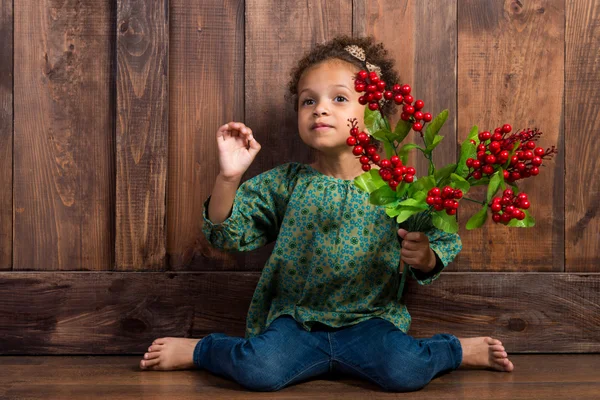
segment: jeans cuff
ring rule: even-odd
[[[462,363],[462,359],[463,355],[462,346],[459,340],[456,336],[452,335],[452,337],[450,341],[454,363],[454,369],[458,369]]]
[[[203,353],[202,355],[203,347],[203,346],[207,340],[210,336],[211,335],[209,335],[204,338],[200,340],[199,340],[194,349],[193,354],[193,361],[194,365],[198,368],[202,368],[201,364],[201,360],[205,359]]]

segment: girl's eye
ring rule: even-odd
[[[302,105],[307,105],[307,102],[311,102],[314,100],[310,99],[305,99],[302,103]]]
[[[342,99],[342,101],[347,101],[347,99],[343,96],[339,95],[341,96],[336,96],[336,100],[338,99]]]

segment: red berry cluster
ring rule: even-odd
[[[527,209],[531,206],[526,193],[520,193],[514,196],[514,192],[510,189],[504,190],[502,198],[498,197],[494,197],[490,206],[492,213],[492,218],[495,223],[501,222],[506,224],[515,217],[518,220],[522,220],[525,218],[525,214],[523,210]]]
[[[507,136],[511,132],[512,128],[508,123],[495,129],[493,134],[488,131],[480,132],[478,136],[480,143],[477,148],[477,159],[470,158],[466,160],[466,164],[471,170],[468,176],[478,180],[482,178],[483,174],[490,176],[502,165],[510,159],[509,165],[504,172],[504,179],[510,183],[520,179],[539,174],[539,167],[543,161],[544,157],[551,157],[556,151],[554,147],[547,150],[536,146],[535,140],[543,133],[536,130],[529,129]],[[511,158],[510,153],[518,143],[517,152]],[[476,142],[471,139],[472,144]]]
[[[457,211],[459,204],[456,200],[463,197],[463,192],[459,189],[455,189],[449,186],[446,186],[442,189],[435,187],[428,191],[428,196],[426,199],[427,204],[434,207],[436,211],[440,211],[444,209],[448,215],[455,215]]]
[[[396,190],[397,186],[403,181],[408,183],[412,183],[416,172],[414,168],[404,166],[401,160],[397,156],[393,156],[389,159],[382,159],[378,153],[377,146],[371,143],[371,136],[364,132],[359,132],[357,125],[357,119],[351,120],[352,126],[350,130],[351,135],[347,138],[346,142],[348,146],[353,146],[353,154],[360,157],[360,162],[364,171],[369,171],[371,168],[371,162],[379,166],[379,173],[383,180],[386,181],[392,190]]]
[[[355,81],[355,90],[360,93],[365,92],[365,95],[359,97],[359,103],[363,105],[368,104],[369,109],[374,111],[379,109],[379,101],[383,99],[388,100],[393,100],[398,106],[403,104],[403,111],[401,115],[402,120],[413,122],[412,128],[416,131],[420,131],[424,128],[424,123],[431,121],[433,116],[430,113],[421,111],[425,105],[422,100],[416,100],[410,95],[411,91],[411,87],[407,85],[394,84],[391,90],[386,90],[386,83],[380,79],[376,72],[369,72],[362,70],[357,73]]]

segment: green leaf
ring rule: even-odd
[[[395,156],[395,149],[392,143],[388,140],[382,140],[383,143],[386,155],[386,158],[391,158],[394,154]]]
[[[405,221],[413,215],[417,213],[422,211],[422,209],[417,207],[403,206],[401,206],[402,208],[398,215],[396,219],[397,223],[401,223]]]
[[[386,141],[387,139],[387,135],[389,132],[386,128],[378,130],[374,132],[373,132],[369,130],[369,132],[372,132],[371,135],[374,138],[380,141]]]
[[[391,203],[397,199],[395,190],[393,190],[387,185],[383,186],[371,193],[369,199],[371,204],[380,205],[385,205]]]
[[[397,124],[394,130],[393,134],[393,138],[396,142],[401,143],[406,137],[410,131],[412,127],[412,125],[410,122],[400,119]]]
[[[385,130],[389,131],[389,128],[387,128],[386,123],[379,110],[372,111],[367,107],[365,107],[364,119],[365,125],[371,134],[377,132],[381,130]]]
[[[381,177],[377,169],[373,169],[360,175],[354,179],[354,184],[360,189],[368,193],[371,193],[380,188],[387,185],[385,181]]]
[[[443,183],[441,182],[447,178],[456,170],[457,164],[450,164],[436,171],[434,175],[435,179],[434,186],[438,186]]]
[[[531,227],[535,226],[535,221],[533,217],[528,212],[528,210],[524,210],[525,215],[526,215],[525,219],[521,220],[513,219],[507,224],[507,226],[512,227]]]
[[[435,227],[445,232],[450,233],[458,233],[458,224],[455,216],[449,215],[444,211],[434,212],[433,214],[432,221]]]
[[[423,210],[427,209],[428,207],[424,200],[422,200],[411,198],[407,198],[409,199],[404,200],[399,203],[399,205],[404,206],[408,206],[420,208]]]
[[[426,151],[427,153],[431,153],[434,148],[444,139],[444,136],[443,136],[438,135],[434,137],[433,142],[429,145],[427,146]]]
[[[428,191],[435,186],[436,186],[435,181],[433,176],[427,175],[429,176],[423,176],[415,181],[411,186],[410,190],[411,196],[412,197],[414,197],[413,194],[420,191]]]
[[[470,139],[466,139],[461,146],[461,152],[458,164],[455,173],[459,175],[464,178],[468,177],[469,169],[466,165],[467,158],[473,158],[475,159],[477,155],[476,146],[470,142]]]
[[[500,169],[493,174],[488,186],[487,195],[487,203],[490,203],[492,199],[500,187],[503,182],[503,174],[502,169]]]
[[[452,173],[451,176],[451,183],[453,188],[458,189],[459,189],[465,194],[469,191],[470,187],[470,185],[465,179],[454,173]]]
[[[429,146],[433,141],[435,136],[436,136],[448,117],[448,109],[444,110],[433,119],[430,124],[427,125],[426,130],[425,137],[424,135],[426,146]]]
[[[399,149],[398,155],[405,165],[408,161],[408,152],[412,149],[417,148],[421,150],[421,151],[425,151],[424,150],[416,144],[414,143],[409,143],[404,145]]]
[[[466,141],[475,140],[477,143],[478,139],[478,128],[475,124],[475,126],[473,126]]]
[[[488,206],[486,205],[485,205],[475,214],[469,219],[466,225],[466,229],[469,230],[475,229],[481,227],[485,222],[487,218],[487,210]]]

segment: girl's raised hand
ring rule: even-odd
[[[261,148],[260,144],[255,140],[251,129],[239,122],[230,122],[218,128],[217,135],[217,140],[219,155],[220,174],[225,178],[230,179],[239,179],[248,168]]]

